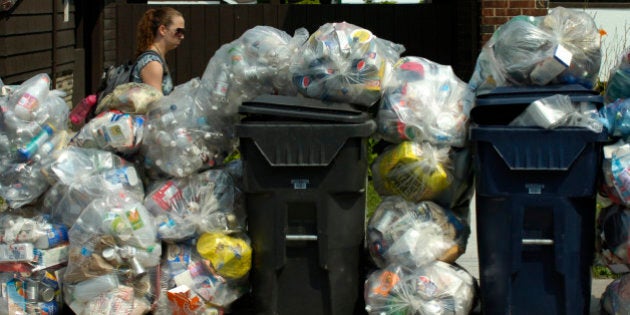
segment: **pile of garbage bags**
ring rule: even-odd
[[[50,89],[50,79],[46,74],[37,75],[18,86],[3,86],[0,80],[0,202],[0,277],[9,292],[0,301],[0,314],[38,311],[58,314],[64,304],[78,314],[194,314],[221,313],[250,291],[248,279],[254,253],[247,231],[240,160],[229,160],[239,144],[234,132],[239,105],[265,93],[321,99],[330,104],[345,103],[376,114],[375,159],[370,166],[372,181],[382,201],[367,222],[366,236],[372,268],[364,284],[366,308],[369,314],[468,314],[475,303],[476,279],[454,262],[465,250],[469,233],[468,212],[472,191],[471,152],[467,135],[476,96],[497,86],[577,83],[592,88],[600,66],[599,35],[591,20],[579,12],[556,7],[545,18],[516,17],[501,27],[481,51],[475,73],[468,84],[456,76],[452,68],[418,56],[401,56],[405,46],[380,38],[367,29],[345,22],[323,24],[313,35],[301,27],[292,35],[268,26],[254,26],[237,39],[220,47],[209,61],[201,77],[182,83],[167,97],[145,84],[131,83],[121,85],[93,106],[94,115],[71,122],[76,130],[69,128],[69,111],[60,91]],[[602,108],[573,103],[560,95],[539,101],[512,122],[512,126],[579,127],[608,132],[624,142],[630,129],[625,124],[626,100],[611,92],[614,100]],[[625,150],[621,148],[609,156],[607,190],[625,207]],[[624,246],[608,235],[611,257],[623,255]],[[626,69],[622,64],[617,72],[622,81]],[[621,220],[621,216],[611,216],[606,220]]]
[[[627,50],[620,58],[620,63],[608,82],[608,88],[605,94],[606,105],[599,110],[601,120],[610,137],[611,142],[603,147],[602,178],[599,188],[600,204],[601,209],[598,215],[597,226],[599,238],[598,243],[602,263],[607,266],[613,273],[625,275],[630,272],[630,261],[627,254],[628,247],[626,242],[630,226],[628,222],[628,216],[630,212],[630,195],[628,191],[630,184],[627,177],[630,173],[630,144],[628,140],[630,136],[630,117],[628,112],[630,108],[630,100],[629,95],[618,88],[625,85],[623,73],[628,70]],[[623,304],[612,303],[615,314],[627,306],[627,302]],[[614,293],[608,294],[609,302],[617,300]]]
[[[223,158],[235,148],[235,138],[222,132],[230,129],[230,120],[223,121],[194,101],[195,91],[200,86],[198,78],[178,87],[171,98],[152,99],[150,90],[141,85],[125,90],[136,95],[123,104],[111,101],[76,131],[69,129],[69,110],[60,91],[50,89],[50,78],[42,73],[17,86],[2,86],[0,121],[0,167],[3,175],[0,185],[0,195],[3,207],[0,217],[0,277],[8,289],[0,301],[0,314],[61,314],[65,305],[77,314],[196,314],[225,311],[232,302],[247,293],[252,251],[245,227],[243,195],[237,185],[240,180],[240,160],[226,165]],[[168,154],[155,155],[148,146],[158,140]],[[156,113],[163,107],[171,109],[168,119]],[[169,161],[172,156],[183,160]],[[154,163],[162,158],[165,164]]]
[[[368,314],[442,314],[450,312],[467,315],[475,304],[476,282],[469,273],[453,263],[465,250],[470,231],[468,220],[469,204],[472,192],[471,154],[467,144],[467,133],[470,110],[474,103],[474,95],[466,83],[457,77],[450,66],[442,65],[422,57],[406,56],[398,59],[381,81],[382,92],[376,117],[378,127],[374,137],[378,142],[375,148],[377,156],[370,166],[374,189],[382,199],[376,210],[369,219],[366,234],[370,257],[376,268],[370,272],[366,281],[364,296]]]

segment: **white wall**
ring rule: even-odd
[[[586,9],[586,12],[593,16],[598,28],[605,30],[609,34],[602,37],[602,65],[600,71],[600,79],[605,82],[609,75],[610,71],[618,62],[622,53],[628,48],[630,48],[630,8],[622,9]]]

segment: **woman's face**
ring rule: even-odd
[[[180,16],[176,16],[170,25],[166,27],[166,33],[165,37],[168,49],[174,49],[178,47],[184,38],[185,34],[185,23],[184,18]]]

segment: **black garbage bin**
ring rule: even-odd
[[[346,315],[355,313],[361,295],[360,260],[364,252],[364,241],[367,170],[367,140],[377,127],[368,114],[344,104],[327,104],[313,99],[266,95],[242,104],[239,111],[244,116],[236,128],[243,165],[243,175],[248,221],[248,231],[253,247],[253,263],[250,279],[252,290],[254,312],[258,314],[307,314]]]
[[[586,128],[566,127],[547,129],[536,127],[515,127],[507,125],[532,102],[538,99],[556,94],[568,95],[573,102],[591,102],[599,108],[604,104],[602,98],[593,91],[574,85],[564,86],[498,88],[488,94],[477,96],[476,104],[471,113],[470,136],[472,140],[475,180],[478,248],[482,310],[484,314],[589,314],[591,277],[595,237],[596,186],[601,169],[602,147],[607,140],[606,131],[598,133]]]

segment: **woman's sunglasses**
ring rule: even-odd
[[[177,28],[176,27],[174,35],[175,34],[177,36],[181,36],[185,35],[185,29],[183,28]]]

